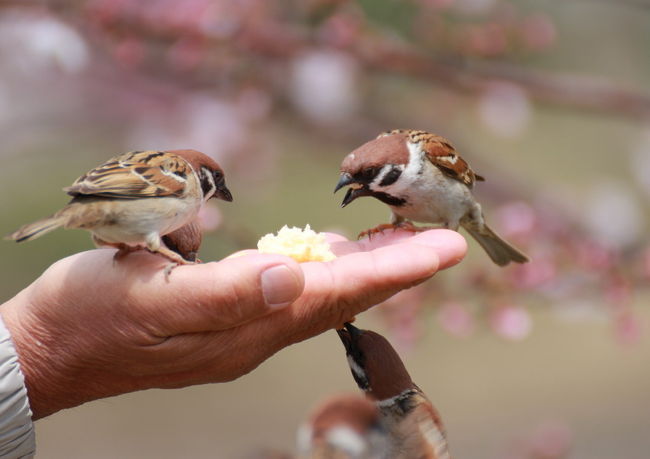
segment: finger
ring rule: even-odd
[[[419,233],[415,233],[399,229],[396,231],[388,230],[383,233],[376,234],[370,239],[366,238],[359,241],[346,241],[332,242],[331,247],[332,251],[339,257],[349,254],[361,251],[369,251],[384,246],[407,242],[421,244],[435,248],[438,252],[440,256],[441,269],[455,265],[464,257],[467,247],[466,241],[458,232],[444,229],[437,229],[429,230]]]
[[[309,263],[304,265],[306,288],[300,299],[288,308],[277,314],[256,322],[279,322],[274,326],[267,327],[265,342],[278,344],[279,348],[308,338],[340,325],[368,308],[385,300],[396,293],[419,283],[433,275],[441,267],[461,258],[465,251],[465,244],[463,238],[453,238],[456,253],[451,249],[439,253],[438,248],[427,244],[426,240],[421,244],[406,243],[389,245],[367,252],[360,252],[342,257],[328,263]]]
[[[137,311],[147,319],[151,332],[161,337],[194,332],[220,330],[238,326],[256,318],[285,307],[299,297],[304,287],[304,278],[300,266],[293,259],[280,255],[254,253],[210,263],[178,267],[172,272],[168,281],[161,275],[155,277],[151,282],[134,284],[130,292],[131,301],[138,305]]]
[[[434,248],[438,254],[440,261],[439,269],[445,269],[453,266],[459,263],[465,257],[467,250],[467,243],[464,237],[456,231],[444,229],[435,229],[419,233],[411,237],[407,242]]]
[[[328,232],[324,232],[325,240],[329,243],[331,244],[336,242],[347,241],[348,239],[342,235],[337,233]]]
[[[244,249],[233,253],[227,257],[226,258],[226,259],[239,257],[241,256],[255,254],[260,252],[256,249]]]
[[[370,251],[353,253],[328,263],[306,263],[301,265],[305,273],[305,289],[300,298],[289,307],[250,322],[246,326],[217,333],[204,333],[176,336],[158,346],[157,352],[168,347],[173,354],[179,347],[196,350],[187,353],[179,367],[174,367],[176,372],[192,368],[207,368],[218,363],[219,371],[213,372],[221,378],[231,379],[251,370],[269,356],[288,345],[311,337],[339,325],[344,321],[400,291],[431,276],[442,266],[448,266],[462,258],[466,250],[465,240],[453,231],[436,231],[425,236],[413,237],[406,242],[393,244]],[[198,372],[197,378],[205,378],[205,373]]]

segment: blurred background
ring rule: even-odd
[[[340,161],[348,152],[388,128],[418,128],[444,135],[486,180],[474,189],[492,226],[532,256],[530,264],[498,269],[474,243],[464,263],[360,316],[357,325],[384,333],[401,352],[413,377],[439,409],[448,429],[451,452],[458,459],[648,458],[650,414],[649,315],[650,246],[648,236],[650,183],[650,2],[643,0],[362,0],[50,0],[4,0],[0,2],[0,188],[2,234],[59,209],[68,200],[60,189],[111,156],[131,150],[195,148],[215,157],[224,167],[236,202],[215,204],[201,215],[207,233],[200,256],[204,261],[217,260],[237,249],[253,247],[260,236],[287,224],[341,232],[349,236],[388,220],[388,209],[368,198],[340,210],[341,195],[332,196]],[[95,402],[37,421],[38,454],[45,458],[247,458],[265,450],[293,451],[295,430],[313,405],[329,394],[356,390],[336,334],[331,332],[284,350],[237,382],[171,391],[147,391]],[[3,241],[0,251],[0,300],[9,299],[57,259],[93,247],[87,232],[58,231],[22,246]]]

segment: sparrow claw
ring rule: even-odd
[[[429,227],[419,227],[415,226],[412,222],[408,221],[401,221],[403,222],[392,224],[381,224],[376,227],[362,232],[358,234],[358,240],[368,235],[368,239],[371,241],[372,235],[379,233],[383,234],[385,230],[391,229],[395,231],[399,229],[416,233],[419,232],[426,231]]]
[[[169,282],[169,277],[173,269],[181,265],[188,265],[197,264],[197,260],[192,261],[184,259],[182,256],[171,250],[165,247],[161,247],[157,250],[152,252],[160,255],[171,261],[164,269],[164,273],[166,282]]]
[[[384,231],[388,229],[396,229],[395,225],[391,224],[382,224],[375,227],[365,231],[362,231],[357,237],[357,239],[360,239],[368,235],[368,239],[371,240],[373,234],[382,233],[382,235]]]
[[[173,269],[174,269],[179,266],[180,266],[180,264],[175,262],[171,262],[173,263],[169,263],[164,269],[165,282],[169,282],[169,277]]]
[[[416,233],[426,231],[432,228],[430,227],[419,227],[415,225],[410,221],[405,221],[401,222],[394,225],[394,230],[400,229]]]

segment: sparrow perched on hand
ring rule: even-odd
[[[225,184],[224,173],[215,161],[203,153],[193,150],[175,150],[171,151],[134,151],[115,157],[78,178],[71,186],[63,189],[73,198],[66,206],[51,216],[22,227],[6,237],[20,242],[34,239],[59,227],[87,229],[91,232],[94,243],[98,246],[108,246],[118,248],[116,259],[132,251],[145,248],[152,252],[161,254],[176,264],[193,263],[164,245],[161,238],[172,233],[195,219],[203,203],[213,197],[232,202],[232,196]]]
[[[388,458],[405,459],[417,458],[426,459],[450,459],[449,455],[446,434],[439,415],[429,399],[412,380],[401,359],[389,342],[382,336],[374,332],[360,329],[346,322],[345,329],[336,331],[344,345],[351,372],[358,386],[378,408],[382,427],[387,433],[389,444],[384,457]]]
[[[485,222],[480,205],[475,199],[471,191],[475,182],[485,180],[473,171],[466,161],[462,159],[447,140],[437,135],[422,131],[410,130],[394,130],[383,134],[361,146],[346,156],[341,165],[341,175],[334,192],[345,186],[350,186],[342,202],[343,208],[359,197],[372,196],[387,204],[392,210],[391,223],[364,232],[359,236],[398,227],[413,231],[420,231],[410,221],[416,221],[439,224],[446,228],[457,230],[460,225],[472,235],[497,265],[504,266],[511,262],[523,263],[528,261],[528,257],[499,237]]]

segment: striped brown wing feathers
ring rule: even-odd
[[[409,457],[425,459],[450,459],[447,440],[447,435],[441,419],[438,413],[426,396],[422,393],[414,397],[418,405],[409,413],[408,413],[399,425],[398,432],[399,437],[403,439],[402,449],[406,452],[405,457]]]
[[[63,189],[72,196],[85,195],[131,199],[146,197],[179,196],[184,194],[187,177],[192,173],[191,168],[185,160],[178,156],[169,152],[149,151],[138,151],[128,153],[115,157],[98,167],[93,169],[80,177],[69,187]]]
[[[451,144],[443,137],[423,131],[409,131],[410,142],[419,143],[430,161],[435,165],[446,175],[465,184],[471,188],[476,181],[484,181],[483,177],[474,173],[467,162],[459,155]]]

